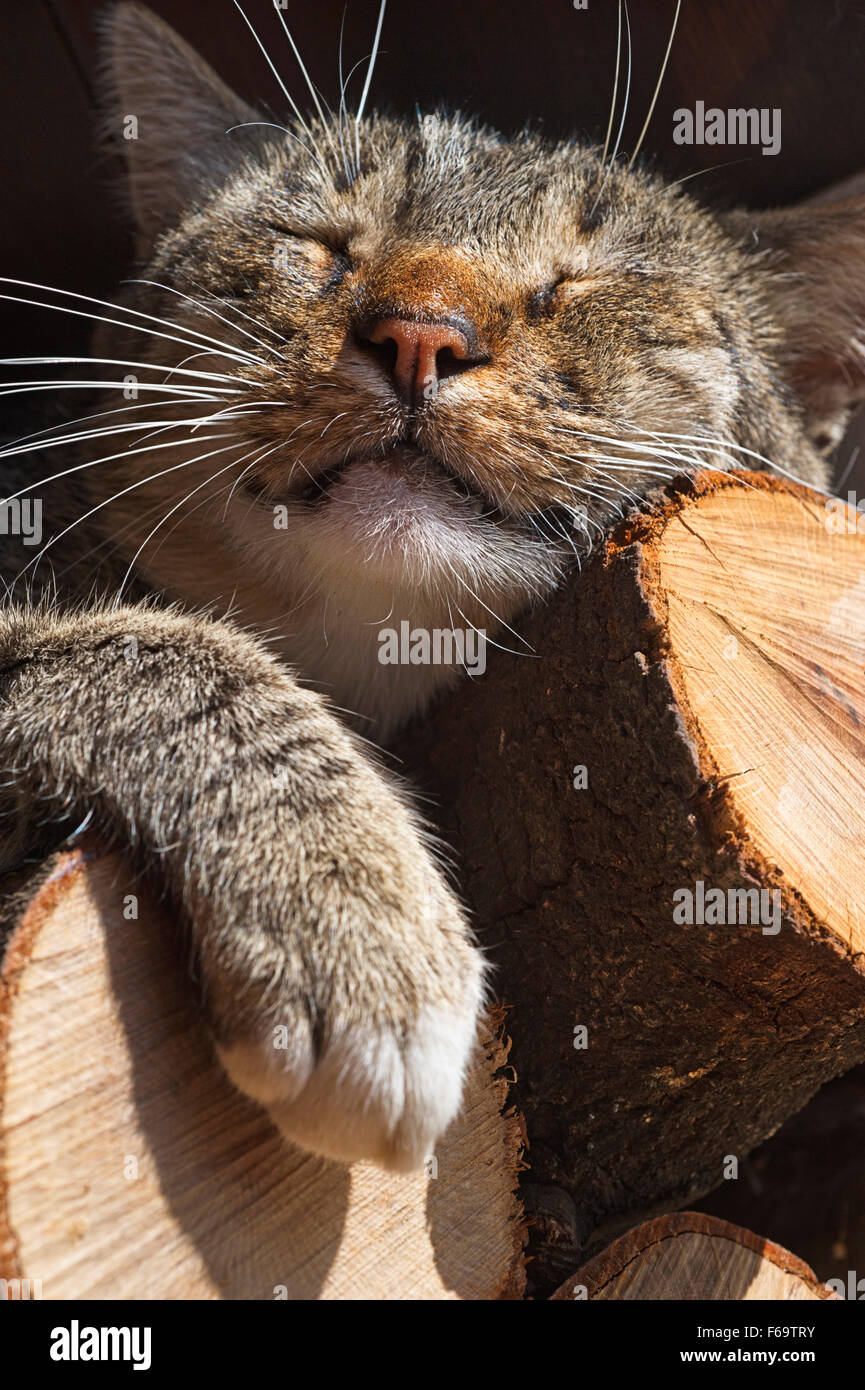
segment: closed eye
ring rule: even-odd
[[[537,317],[548,311],[552,308],[554,298],[559,288],[564,282],[564,277],[561,277],[534,292],[530,295],[528,306],[530,316]]]
[[[293,227],[277,220],[267,219],[264,224],[268,229],[280,236],[302,243],[306,243],[324,249],[334,256],[349,260],[347,249],[345,242],[337,238],[332,239],[320,234],[312,234],[309,230]]]
[[[568,272],[564,272],[548,284],[531,295],[529,301],[529,316],[537,317],[553,311],[558,303],[571,293],[581,293],[597,287],[598,281]]]

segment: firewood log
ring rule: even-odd
[[[489,1299],[518,1297],[522,1287],[522,1226],[515,1192],[521,1142],[519,1120],[507,1107],[506,1043],[501,1040],[501,1020],[491,1020],[460,1118],[437,1150],[435,1171],[400,1177],[361,1163],[349,1168],[292,1149],[280,1138],[264,1112],[233,1089],[220,1069],[196,1012],[170,922],[114,855],[76,851],[59,856],[36,892],[19,891],[8,923],[0,977],[0,1281],[0,1296],[63,1299]]]
[[[585,1248],[659,1211],[685,1206],[736,1172],[738,1163],[829,1079],[865,1059],[865,923],[860,905],[865,822],[865,518],[802,487],[759,474],[707,475],[677,483],[617,528],[582,574],[519,626],[534,658],[491,651],[485,676],[449,695],[399,747],[405,769],[416,773],[457,856],[462,883],[510,1015],[517,1102],[526,1120],[533,1194],[550,1193],[552,1221],[569,1205],[573,1248]]]
[[[622,1236],[571,1277],[552,1296],[553,1300],[751,1301],[758,1300],[814,1301],[838,1298],[827,1286],[819,1282],[811,1269],[790,1252],[739,1227],[701,1213],[691,1212],[666,1215],[644,1224]]]

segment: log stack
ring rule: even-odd
[[[518,1106],[525,1116],[536,1230],[551,1232],[567,1258],[653,1214],[685,1205],[736,1174],[743,1158],[829,1079],[865,1059],[865,920],[859,906],[865,823],[865,548],[857,511],[830,506],[815,492],[759,474],[707,475],[675,485],[612,534],[605,549],[572,585],[521,627],[535,659],[492,654],[485,678],[451,697],[405,741],[400,753],[439,807],[442,829],[458,851],[461,880],[508,1005]]]
[[[703,1214],[632,1232],[601,1268],[584,1263],[613,1236],[739,1177],[739,1164],[826,1081],[865,1060],[865,925],[857,903],[865,820],[865,544],[856,511],[831,509],[818,494],[759,475],[706,476],[677,482],[617,528],[584,573],[522,625],[536,659],[494,652],[484,679],[461,685],[402,743],[403,764],[438,801],[442,828],[459,854],[462,884],[508,1011],[513,1089],[498,1017],[488,1028],[462,1117],[439,1150],[437,1176],[391,1177],[361,1165],[348,1170],[288,1149],[261,1113],[225,1082],[198,1022],[169,922],[117,858],[91,846],[62,854],[7,900],[0,1006],[0,1278],[41,1280],[46,1297],[491,1299],[523,1296],[525,1224],[514,1189],[527,1161],[535,1296],[550,1294],[567,1276],[597,1297],[761,1297],[827,1297],[810,1272]]]
[[[580,1269],[552,1295],[552,1301],[811,1301],[836,1300],[838,1294],[817,1279],[812,1269],[788,1251],[741,1228],[701,1213],[687,1212],[661,1217],[634,1228]]]

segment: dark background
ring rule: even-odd
[[[846,0],[684,0],[670,65],[643,150],[673,179],[703,171],[691,187],[703,197],[760,206],[785,203],[865,169],[865,4]],[[90,0],[2,0],[0,273],[106,296],[131,265],[131,244],[123,211],[121,171],[95,148],[97,16],[105,7]],[[536,120],[552,135],[578,133],[603,142],[615,64],[616,0],[588,0],[587,10],[576,10],[571,0],[440,0],[434,5],[391,0],[370,102],[408,113],[442,103],[472,112],[509,131]],[[825,1277],[857,1265],[865,1276],[865,1068],[832,1085],[743,1166],[742,1181],[726,1184],[704,1205],[792,1247]],[[177,27],[245,97],[280,110],[280,92],[231,0],[156,0],[151,7]],[[673,111],[700,99],[711,105],[782,108],[782,147],[776,158],[751,149],[673,145]],[[649,106],[675,11],[675,0],[630,0],[634,70],[622,150],[632,149]],[[290,0],[285,14],[312,75],[330,102],[338,101],[338,52],[343,0]],[[0,321],[0,355],[73,351],[87,332],[71,320],[5,306]],[[244,6],[301,106],[305,105],[301,78],[268,0],[244,0]],[[378,12],[377,0],[349,0],[345,26],[345,70],[369,52]],[[865,491],[865,448],[844,485]],[[847,468],[861,420],[838,452],[839,475]],[[356,102],[364,78],[360,70],[349,93]]]

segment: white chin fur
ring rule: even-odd
[[[342,570],[348,558],[353,565],[355,583],[359,577],[357,566],[375,574],[375,582],[424,587],[448,583],[448,577],[477,571],[478,550],[484,547],[489,527],[482,522],[483,503],[461,498],[438,472],[432,475],[415,459],[405,470],[371,460],[353,464],[334,485],[327,503],[310,518],[310,533],[316,536],[318,550],[328,557],[334,568]]]
[[[493,637],[500,621],[509,622],[536,597],[548,593],[563,572],[562,553],[536,537],[500,527],[480,514],[483,507],[460,497],[433,467],[411,458],[404,469],[373,460],[354,463],[334,484],[327,499],[312,507],[289,506],[286,529],[275,529],[267,510],[252,510],[244,499],[233,510],[228,522],[244,575],[255,575],[259,591],[278,603],[279,625],[286,634],[280,645],[282,656],[343,709],[360,715],[362,731],[373,739],[387,738],[396,727],[424,708],[434,694],[461,675],[460,670],[441,666],[390,666],[379,663],[379,631],[408,619],[413,626],[434,629],[477,627]]]

